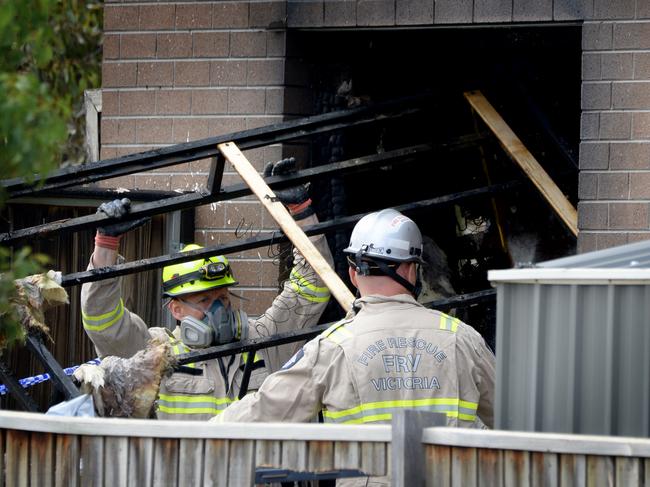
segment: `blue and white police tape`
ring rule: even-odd
[[[31,377],[23,378],[18,381],[23,388],[27,388],[46,381],[50,379],[50,375],[47,373],[41,374]],[[63,369],[64,373],[67,375],[72,375],[79,366],[75,366]],[[0,384],[0,395],[4,395],[8,392],[7,388],[4,384]],[[91,365],[97,365],[102,361],[97,358],[85,363]]]

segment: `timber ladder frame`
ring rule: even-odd
[[[273,209],[266,205],[278,202],[271,191],[307,182],[315,178],[369,171],[388,164],[397,165],[427,154],[431,157],[480,144],[491,135],[485,132],[456,138],[444,143],[416,145],[301,170],[291,175],[261,178],[240,151],[247,150],[353,127],[359,127],[414,115],[426,109],[431,100],[431,95],[407,98],[287,121],[273,125],[170,146],[137,154],[60,169],[45,177],[37,176],[32,184],[21,178],[0,181],[10,201],[23,197],[56,197],[96,198],[97,191],[74,187],[130,174],[154,170],[181,163],[210,158],[212,162],[206,186],[193,192],[170,196],[136,205],[121,221],[138,219],[246,196],[255,193],[280,225],[285,235],[276,233],[269,237],[254,237],[223,245],[210,246],[197,250],[148,258],[93,270],[63,275],[61,286],[66,287],[126,275],[219,254],[229,254],[290,240],[304,253],[305,236],[325,233],[352,226],[365,215],[359,214],[335,219],[298,229],[280,202]],[[330,326],[326,324],[307,329],[279,334],[269,338],[248,340],[190,352],[179,356],[179,366],[210,359],[313,338]],[[100,213],[44,224],[0,234],[0,245],[12,246],[25,240],[95,228],[117,221]],[[472,106],[481,116],[507,152],[546,197],[545,190],[555,185],[549,178],[538,177],[544,170],[536,166],[531,171],[520,162],[521,147],[511,150],[514,133],[508,132],[505,140],[501,135],[503,126],[494,126],[496,112],[484,116],[486,101],[478,91],[464,94]],[[522,179],[472,189],[396,206],[397,211],[409,213],[437,206],[450,205],[466,199],[489,198],[525,184],[528,180]],[[28,335],[27,345],[50,374],[54,386],[67,400],[78,395],[79,391],[37,335]],[[488,289],[432,302],[426,306],[442,309],[468,306],[482,301],[495,299],[496,290]],[[0,361],[0,378],[24,410],[35,412],[37,407],[4,362]],[[316,271],[330,272],[329,280],[321,274],[333,295],[346,311],[352,303],[352,294],[327,265],[322,270],[310,260]],[[577,232],[575,215],[554,188],[547,200],[573,233]],[[226,160],[232,163],[246,182],[222,188],[222,179]],[[254,353],[249,353],[243,382],[246,383],[252,369]],[[531,154],[524,155],[530,167]]]

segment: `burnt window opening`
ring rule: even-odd
[[[307,93],[313,114],[430,92],[434,103],[426,112],[369,128],[352,129],[316,138],[310,142],[306,165],[319,165],[420,144],[454,144],[458,150],[435,152],[408,163],[390,164],[374,171],[334,178],[315,185],[317,212],[322,219],[351,215],[510,181],[521,181],[510,191],[411,214],[425,236],[429,266],[424,269],[425,293],[421,301],[490,289],[486,270],[525,265],[575,253],[575,239],[519,168],[512,162],[479,117],[473,113],[463,95],[465,91],[480,90],[515,132],[575,207],[577,199],[581,66],[581,30],[578,25],[561,26],[458,28],[419,30],[295,31],[288,34],[287,81]],[[494,300],[457,310],[460,318],[475,327],[494,346]],[[328,236],[338,274],[349,283],[343,249],[348,244],[349,229]]]

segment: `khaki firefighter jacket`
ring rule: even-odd
[[[221,421],[311,421],[320,410],[326,422],[343,423],[390,423],[392,413],[400,409],[416,409],[444,413],[450,426],[492,426],[495,371],[495,357],[483,339],[473,328],[443,313],[425,308],[407,294],[392,297],[369,296],[358,299],[354,305],[360,309],[357,314],[336,324],[308,343],[277,372],[268,377],[258,391],[231,405],[216,420]]]
[[[179,328],[172,334],[163,328],[149,328],[139,316],[125,308],[121,293],[119,277],[96,282],[83,284],[81,293],[82,317],[84,329],[95,346],[99,357],[111,355],[128,358],[145,347],[153,337],[169,340],[175,354],[183,354],[191,350],[179,340]],[[157,407],[157,417],[161,419],[179,419],[206,420],[220,413],[237,398],[242,380],[246,354],[239,354],[189,365],[203,372],[199,375],[177,372],[162,380]],[[299,252],[294,251],[294,264],[288,281],[284,283],[282,292],[277,296],[268,310],[257,319],[249,319],[247,338],[265,337],[291,330],[315,326],[327,304],[330,294],[322,281]],[[256,366],[263,360],[264,366],[252,371],[248,389],[257,389],[269,373],[279,369],[301,346],[297,342],[258,351],[256,357]],[[321,236],[311,240],[329,264],[332,259],[325,237]],[[88,270],[93,268],[92,259]]]

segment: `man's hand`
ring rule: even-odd
[[[274,190],[275,195],[287,207],[289,211],[296,220],[301,220],[315,213],[311,207],[311,200],[309,196],[309,191],[310,183],[306,183],[282,190]],[[265,167],[264,172],[264,177],[288,175],[295,172],[296,163],[295,158],[291,157],[275,162],[268,162]]]
[[[129,231],[142,225],[151,219],[147,217],[134,220],[116,223],[97,228],[98,234],[111,237],[117,237]],[[98,208],[96,212],[114,218],[121,218],[130,212],[131,206],[131,201],[127,198],[117,199],[107,203],[102,203]]]

